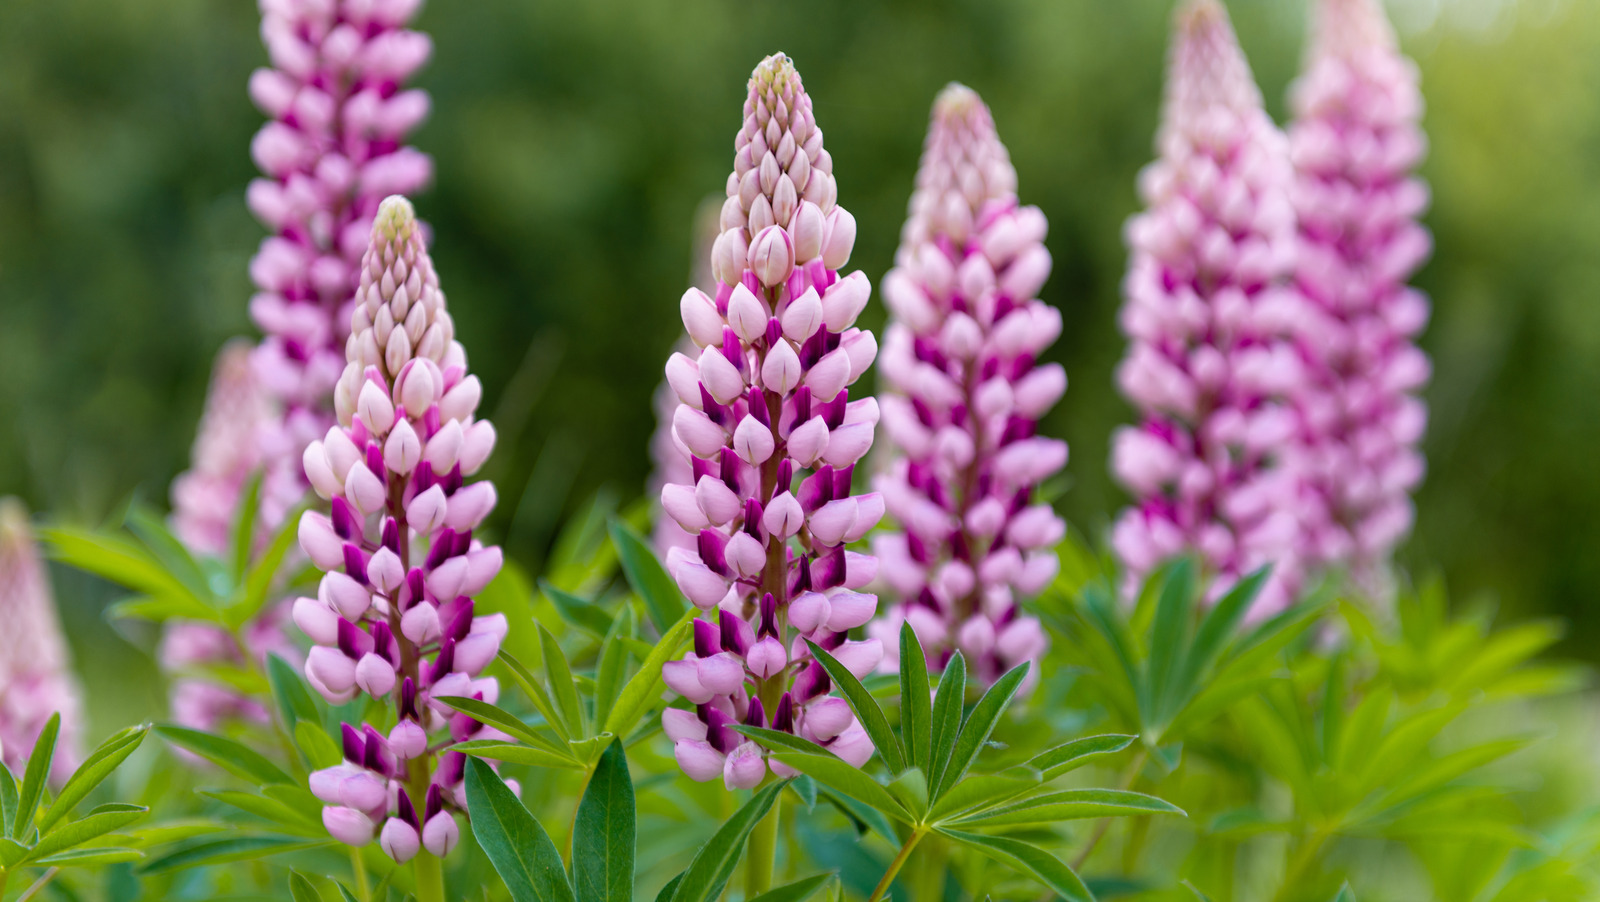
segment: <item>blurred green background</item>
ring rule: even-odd
[[[1067,329],[1050,355],[1066,363],[1073,385],[1044,428],[1073,447],[1065,514],[1093,535],[1125,499],[1106,476],[1109,430],[1130,416],[1110,377],[1124,344],[1113,323],[1125,258],[1119,230],[1135,206],[1134,174],[1151,156],[1170,6],[1165,0],[834,0],[786,4],[716,0],[431,0],[417,24],[435,38],[435,57],[417,82],[432,93],[436,111],[413,142],[436,159],[437,181],[417,204],[435,230],[435,258],[501,440],[491,474],[501,488],[497,527],[513,556],[535,568],[561,517],[603,484],[628,501],[645,485],[652,391],[678,331],[677,300],[688,278],[693,210],[727,178],[747,72],[768,51],[787,50],[805,77],[860,236],[852,263],[877,281],[890,264],[933,94],[951,78],[973,85],[988,99],[1020,174],[1020,194],[1049,215],[1055,271],[1043,297],[1063,311]],[[245,95],[247,74],[266,60],[249,0],[10,0],[0,4],[0,487],[53,516],[96,521],[132,493],[160,502],[186,458],[213,353],[227,337],[248,332],[246,264],[263,234],[244,206],[249,139],[262,120]],[[1436,254],[1417,279],[1436,305],[1424,343],[1436,363],[1418,530],[1401,557],[1414,571],[1442,569],[1459,599],[1490,592],[1511,615],[1561,614],[1574,624],[1565,652],[1588,656],[1600,631],[1600,454],[1600,17],[1592,0],[1395,0],[1390,9],[1424,75]],[[1276,116],[1300,57],[1305,12],[1301,0],[1231,0],[1234,21]],[[143,664],[96,616],[106,588],[60,573],[62,601],[89,675]],[[161,704],[151,682],[136,706]]]

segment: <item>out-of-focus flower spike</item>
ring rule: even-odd
[[[60,713],[61,721],[51,772],[51,779],[58,784],[73,773],[81,759],[80,739],[83,725],[81,690],[70,668],[68,652],[47,574],[22,503],[15,498],[0,498],[0,622],[5,625],[0,631],[0,756],[11,773],[21,773],[41,733],[53,714]]]
[[[1141,173],[1139,187],[1147,209],[1130,220],[1125,233],[1132,252],[1121,322],[1131,344],[1117,373],[1118,385],[1143,416],[1140,426],[1120,429],[1113,441],[1113,472],[1137,501],[1114,525],[1113,543],[1134,586],[1161,561],[1183,553],[1195,553],[1216,576],[1215,592],[1263,564],[1274,564],[1273,578],[1256,602],[1256,617],[1289,604],[1302,576],[1296,541],[1302,512],[1287,454],[1295,423],[1289,403],[1302,379],[1292,334],[1304,315],[1304,302],[1289,283],[1295,244],[1287,142],[1262,109],[1260,93],[1218,0],[1190,0],[1178,12],[1156,160]]]

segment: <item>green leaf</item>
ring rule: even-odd
[[[1169,571],[1156,608],[1150,647],[1146,702],[1141,709],[1158,722],[1164,722],[1171,712],[1175,694],[1179,689],[1177,678],[1184,653],[1184,641],[1189,631],[1194,598],[1193,562],[1186,557],[1177,561]]]
[[[771,783],[754,794],[752,798],[721,826],[712,837],[696,854],[682,875],[671,898],[672,902],[712,902],[720,896],[730,877],[752,830],[768,813],[786,784],[785,781]]]
[[[1189,890],[1197,902],[1212,902],[1209,896],[1204,893],[1187,880],[1181,884],[1185,889]]]
[[[11,836],[19,840],[25,838],[33,825],[34,815],[43,793],[60,727],[60,713],[51,716],[36,742],[28,761],[19,795],[17,812],[11,827]]]
[[[473,834],[505,884],[514,902],[574,902],[573,891],[567,880],[561,857],[549,836],[490,766],[475,757],[467,761],[465,786]]]
[[[596,684],[594,694],[595,711],[594,722],[603,725],[607,723],[610,712],[618,697],[626,671],[628,652],[620,638],[634,634],[636,626],[636,616],[632,605],[625,605],[614,620],[601,645],[599,662],[596,669]]]
[[[1119,752],[1128,747],[1137,737],[1123,734],[1104,734],[1070,741],[1041,753],[1028,761],[1028,765],[1040,771],[1044,782],[1048,782],[1062,775],[1092,762],[1096,759]]]
[[[1178,671],[1177,687],[1192,697],[1203,684],[1202,677],[1209,667],[1219,659],[1227,643],[1270,575],[1272,565],[1266,565],[1240,579],[1204,616]]]
[[[921,769],[912,767],[902,771],[887,787],[888,793],[918,822],[922,822],[927,813],[929,806],[929,791],[926,779]]]
[[[963,843],[1016,870],[1031,876],[1069,902],[1094,902],[1093,897],[1073,870],[1049,853],[1037,847],[1009,837],[989,836],[938,828],[937,832]]]
[[[583,767],[582,763],[569,755],[558,755],[545,749],[490,740],[474,740],[453,745],[448,749],[475,757],[537,767],[575,769]]]
[[[997,773],[969,777],[942,794],[933,808],[929,821],[940,822],[976,808],[991,808],[1040,785],[1041,773],[1028,766],[1016,766]]]
[[[864,772],[814,743],[791,734],[742,725],[734,725],[733,729],[765,746],[776,759],[813,778],[819,783],[879,810],[901,821],[912,822],[906,809],[886,788]]]
[[[213,763],[230,773],[254,784],[293,783],[292,779],[268,759],[241,743],[213,734],[169,724],[155,726],[155,731],[168,741]]]
[[[1347,882],[1340,890],[1333,899],[1332,902],[1356,902],[1354,895]]]
[[[833,806],[852,823],[858,834],[864,834],[869,830],[876,833],[887,842],[897,844],[902,840],[897,836],[894,826],[882,812],[826,786],[818,785],[818,797]]]
[[[932,711],[932,728],[930,750],[930,783],[938,786],[951,759],[960,730],[966,687],[966,663],[963,655],[958,651],[947,664],[936,691]]]
[[[962,825],[987,827],[1044,824],[1077,819],[1158,814],[1186,814],[1182,810],[1161,799],[1135,792],[1111,789],[1075,789],[1043,794],[976,816],[962,819]]]
[[[322,902],[321,897],[309,880],[296,871],[291,870],[289,880],[290,895],[293,902]]]
[[[936,781],[931,791],[933,798],[937,799],[949,788],[957,785],[966,774],[991,735],[999,720],[1030,668],[1030,662],[1024,662],[1003,675],[984,693],[966,719],[959,733],[948,765]]]
[[[257,470],[252,475],[238,498],[232,524],[229,560],[229,573],[234,586],[242,583],[247,572],[254,545],[256,519],[259,512],[260,494],[264,471]]]
[[[577,810],[574,826],[572,859],[573,885],[577,902],[632,902],[636,845],[635,797],[621,742],[614,740],[601,756]]]
[[[359,902],[355,894],[341,883],[336,883],[342,902]],[[378,899],[384,899],[384,897],[373,893],[373,898]]]
[[[48,832],[54,824],[66,817],[76,805],[111,774],[140,745],[150,729],[149,724],[122,729],[107,739],[78,767],[46,810],[38,823],[41,832]]]
[[[179,581],[192,594],[203,601],[215,600],[212,588],[202,569],[186,547],[167,527],[160,516],[141,505],[128,509],[124,523],[140,540],[167,573]]]
[[[802,902],[813,895],[836,875],[830,872],[812,876],[774,889],[753,898],[748,902]]]
[[[0,764],[0,817],[3,817],[4,834],[8,835],[10,830],[16,819],[16,814],[19,802],[17,784],[7,768]]]
[[[511,713],[479,699],[455,696],[440,696],[434,699],[483,723],[494,727],[529,744],[545,750],[559,757],[566,753],[563,748],[540,735],[536,730]]]
[[[548,686],[551,690],[558,713],[562,718],[572,738],[586,737],[585,716],[570,667],[564,653],[555,637],[541,624],[539,628],[543,661]]]
[[[886,715],[873,697],[853,674],[824,649],[807,639],[806,644],[848,702],[890,771],[897,774],[906,769],[907,765],[903,749],[890,727]]]
[[[116,847],[94,847],[86,849],[78,849],[34,860],[31,865],[46,867],[73,867],[96,868],[111,864],[133,861],[144,857],[144,853],[133,849]]]
[[[610,536],[618,554],[619,561],[629,584],[643,599],[647,610],[658,631],[665,634],[671,626],[680,620],[689,607],[674,581],[656,558],[646,540],[620,519],[612,518],[609,525]]]
[[[925,774],[931,769],[930,752],[932,741],[931,710],[931,696],[925,653],[909,623],[903,623],[899,638],[900,660],[900,726],[908,765],[920,768]]]
[[[132,823],[148,811],[145,807],[133,805],[110,804],[98,807],[83,818],[60,826],[40,839],[29,852],[28,859],[48,857],[82,845],[88,841]]]
[[[342,750],[333,738],[329,736],[317,720],[309,719],[297,722],[293,728],[294,742],[309,765],[317,770],[338,765],[343,758]]]
[[[593,602],[558,588],[551,584],[546,580],[541,579],[538,586],[564,619],[598,637],[604,637],[611,629],[613,620],[603,609]]]
[[[513,678],[528,696],[546,723],[558,736],[562,742],[568,742],[576,738],[568,730],[564,721],[558,714],[547,689],[522,663],[503,648],[499,653],[499,658],[506,666]]]
[[[54,527],[42,531],[56,559],[156,599],[169,599],[182,605],[184,610],[193,612],[197,619],[216,620],[217,612],[166,570],[146,549],[126,538],[73,527]]]
[[[154,874],[195,867],[248,859],[332,845],[330,840],[309,841],[303,837],[274,834],[263,834],[202,839],[182,844],[176,849],[148,862],[139,869],[140,873]]]
[[[114,602],[105,609],[105,617],[109,620],[133,619],[161,623],[175,619],[194,620],[222,624],[223,620],[221,613],[190,597],[179,598],[175,596],[153,597],[140,595]]]
[[[604,731],[620,736],[626,735],[645,713],[649,706],[658,700],[662,687],[661,672],[665,662],[676,657],[683,646],[691,638],[694,609],[686,609],[678,621],[667,630],[637,671],[623,687],[604,725]]]
[[[292,731],[301,720],[319,724],[321,720],[315,701],[295,668],[274,652],[267,655],[266,666],[268,680],[281,717],[285,726]]]
[[[201,790],[200,794],[217,800],[232,807],[271,821],[278,826],[287,828],[293,832],[303,833],[320,838],[323,834],[322,823],[310,819],[285,803],[248,792],[232,790]]]
[[[247,572],[244,582],[242,597],[227,609],[226,616],[230,625],[237,628],[255,617],[269,600],[269,591],[289,551],[296,541],[300,516],[305,507],[303,503],[289,511],[278,531],[253,567]]]

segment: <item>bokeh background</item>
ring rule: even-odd
[[[1134,175],[1151,157],[1170,8],[1168,0],[828,0],[786,4],[725,0],[430,0],[417,25],[435,38],[435,57],[420,77],[436,108],[413,142],[436,159],[437,183],[416,200],[435,231],[435,258],[501,440],[492,470],[502,499],[495,524],[512,556],[535,569],[562,517],[606,485],[625,503],[645,486],[652,392],[678,331],[677,301],[688,280],[694,209],[727,178],[747,72],[768,51],[787,50],[803,73],[860,236],[852,262],[876,282],[890,265],[933,95],[949,79],[970,83],[988,99],[1020,174],[1020,194],[1049,215],[1055,270],[1043,297],[1062,310],[1067,328],[1050,355],[1066,363],[1072,388],[1044,426],[1073,448],[1063,512],[1088,535],[1100,534],[1124,498],[1107,477],[1108,434],[1129,415],[1110,373],[1124,346],[1113,320],[1125,261],[1120,225],[1135,208]],[[49,516],[96,523],[133,495],[164,504],[168,480],[184,467],[213,354],[230,335],[249,334],[247,262],[264,233],[245,208],[249,140],[263,119],[245,97],[247,75],[265,61],[250,0],[10,0],[0,3],[0,494],[18,494]],[[1436,254],[1418,277],[1436,310],[1423,344],[1436,363],[1418,526],[1401,559],[1413,572],[1442,571],[1458,600],[1489,595],[1510,618],[1560,614],[1572,624],[1564,654],[1600,659],[1600,328],[1600,9],[1593,0],[1391,0],[1391,12],[1424,77]],[[110,588],[58,569],[58,590],[87,680],[120,688],[92,702],[102,724],[161,709],[160,689],[145,658],[99,618]],[[1306,26],[1303,0],[1232,0],[1229,7],[1273,113],[1281,118]],[[863,319],[876,328],[884,313],[875,303]]]

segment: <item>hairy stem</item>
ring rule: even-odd
[[[875,888],[868,902],[880,902],[887,894],[895,878],[908,859],[912,851],[926,834],[926,828],[918,826],[909,836]]]
[[[46,887],[55,877],[59,872],[59,867],[51,867],[19,896],[16,902],[25,902],[32,899]]]

